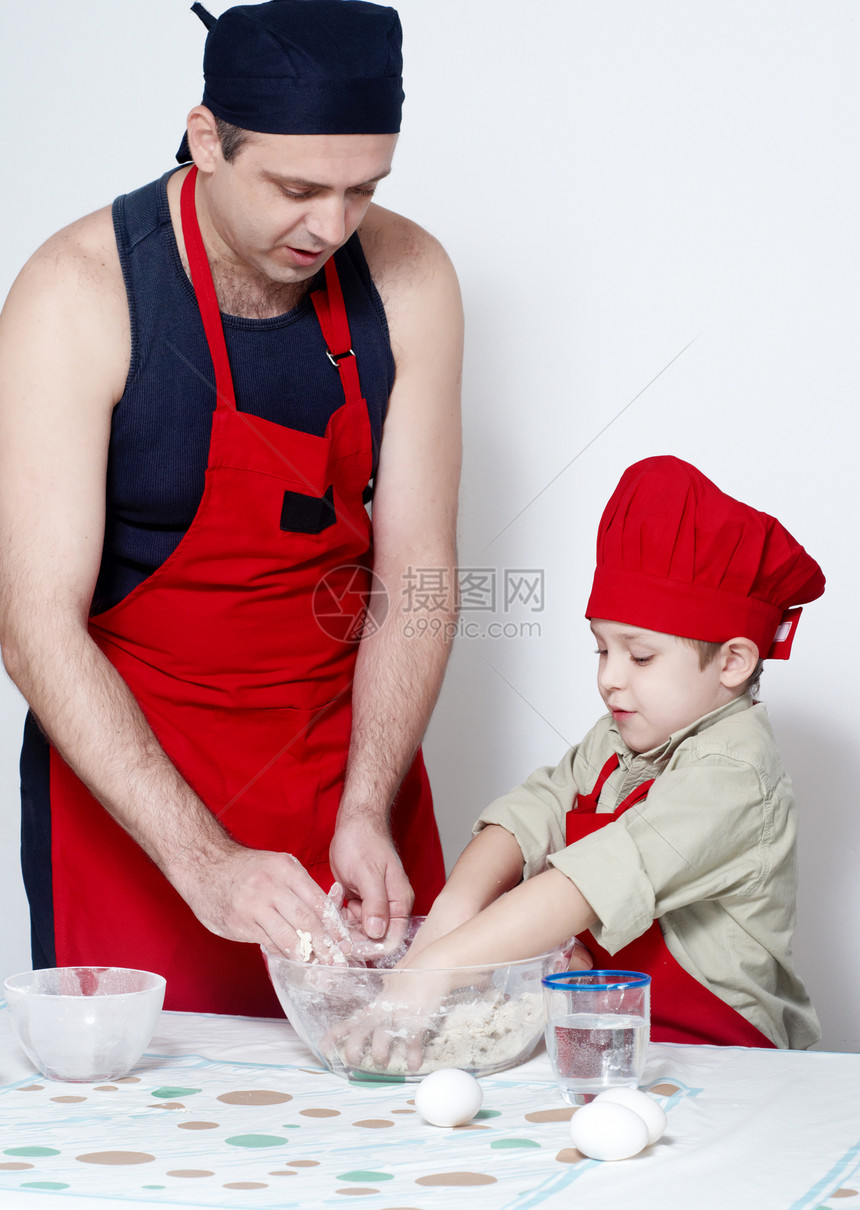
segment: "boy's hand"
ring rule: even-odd
[[[319,1045],[324,1053],[334,1054],[340,1064],[354,1070],[396,1074],[418,1074],[423,1064],[425,1043],[443,1027],[448,999],[462,984],[453,971],[415,971],[396,969],[383,977],[379,994],[375,1002],[333,1026]]]
[[[594,964],[592,955],[585,944],[578,938],[576,938],[571,952],[567,970],[572,971],[593,969]]]
[[[459,1001],[465,988],[474,996],[481,993],[474,981],[474,970],[458,969],[458,953],[446,934],[442,939],[418,948],[414,942],[405,957],[387,974],[383,974],[380,992],[374,1004],[365,1007],[330,1030],[326,1040],[348,1068],[384,1072],[417,1074],[422,1068],[426,1043],[445,1028],[446,1015],[453,1002]]]

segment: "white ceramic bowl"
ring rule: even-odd
[[[21,1047],[35,1067],[48,1079],[73,1082],[99,1082],[118,1078],[126,1074],[139,1059],[153,1035],[163,1003],[166,981],[160,974],[118,967],[63,967],[31,971],[11,976],[5,980],[5,991],[12,1022]]]
[[[524,961],[437,970],[390,969],[407,951],[423,918],[413,916],[401,944],[391,951],[382,944],[364,967],[329,966],[292,960],[264,952],[274,989],[294,1030],[318,1059],[332,1073],[355,1080],[417,1080],[438,1069],[456,1067],[481,1077],[527,1061],[543,1036],[545,1017],[541,981],[547,974],[567,969],[573,939],[567,946]]]

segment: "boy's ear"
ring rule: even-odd
[[[722,644],[720,657],[721,661],[721,682],[725,687],[733,689],[742,685],[754,673],[759,657],[759,650],[755,643],[744,637],[738,637],[729,640]]]

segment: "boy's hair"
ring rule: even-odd
[[[718,656],[723,644],[709,641],[680,637],[680,641],[692,648],[698,653],[700,670],[705,668]],[[760,656],[753,671],[741,687],[740,692],[751,692],[754,697],[758,694],[763,667],[763,660]]]

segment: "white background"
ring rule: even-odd
[[[508,624],[518,637],[459,637],[426,747],[448,858],[456,857],[481,806],[578,740],[599,714],[593,645],[584,620],[598,515],[625,466],[649,454],[674,453],[695,463],[725,490],[779,517],[825,568],[828,593],[805,611],[791,662],[768,664],[762,688],[801,804],[798,962],[820,1012],[826,1049],[860,1049],[858,945],[857,704],[860,659],[855,620],[860,586],[856,567],[860,222],[860,10],[847,0],[613,0],[402,0],[407,100],[395,171],[378,200],[422,223],[445,243],[459,271],[468,318],[460,565],[494,569],[500,592],[508,569],[544,569],[544,609],[534,614],[521,602],[491,614],[466,611],[463,622]],[[171,164],[187,111],[200,97],[204,30],[183,0],[50,0],[28,5],[1,0],[0,94],[4,175],[0,292],[5,293],[21,263],[53,230],[158,175]],[[0,683],[0,976],[29,966],[27,912],[18,870],[17,755],[24,708],[12,685]]]

